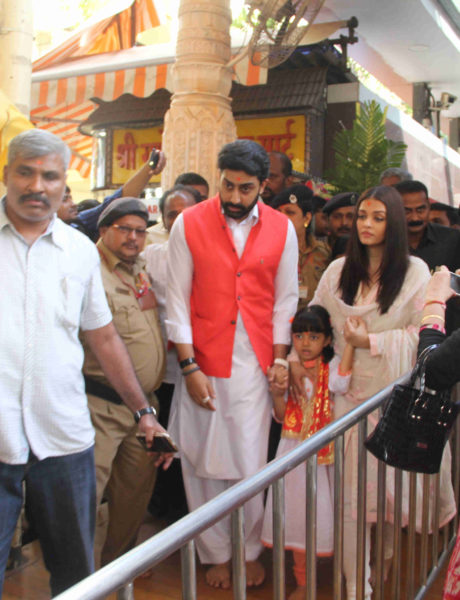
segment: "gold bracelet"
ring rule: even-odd
[[[442,316],[434,314],[429,314],[431,315],[427,315],[421,319],[421,322],[422,324],[427,320],[434,318],[440,319],[443,323],[445,322],[445,318]]]

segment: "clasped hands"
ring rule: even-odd
[[[298,402],[305,398],[303,379],[308,376],[309,372],[299,361],[289,361],[289,372],[278,365],[274,365],[269,368],[267,375],[272,394],[278,394],[286,391],[289,385],[290,394],[293,399]],[[342,332],[345,342],[357,348],[370,348],[369,336],[366,323],[361,317],[347,317]]]

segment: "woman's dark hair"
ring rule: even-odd
[[[396,298],[403,284],[409,264],[409,256],[405,213],[401,196],[393,186],[377,186],[364,191],[358,200],[345,259],[338,287],[343,299],[346,304],[353,305],[360,283],[369,284],[369,259],[366,246],[360,242],[357,230],[357,219],[360,206],[364,200],[372,198],[383,203],[386,208],[386,231],[382,261],[379,272],[379,284],[377,299],[381,314],[386,313]]]
[[[311,305],[297,311],[292,322],[291,330],[293,334],[307,332],[321,333],[330,338],[330,343],[323,348],[322,354],[324,362],[330,362],[334,355],[334,350],[332,345],[333,333],[328,311],[320,305]]]
[[[270,162],[268,154],[262,146],[256,142],[246,139],[240,139],[223,146],[218,155],[218,167],[221,171],[226,169],[236,171],[243,171],[249,175],[256,176],[261,183],[268,178],[270,166]]]

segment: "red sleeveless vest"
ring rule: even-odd
[[[259,221],[252,227],[240,260],[233,245],[232,237],[221,210],[220,197],[215,197],[183,211],[183,216],[186,240],[193,258],[194,268],[191,297],[191,321],[196,359],[205,374],[223,378],[230,378],[235,330],[238,310],[241,315],[252,346],[262,369],[265,373],[273,361],[273,330],[272,321],[274,302],[274,281],[285,244],[289,220],[282,214],[259,202]]]

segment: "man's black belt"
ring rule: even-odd
[[[115,404],[120,405],[124,403],[120,395],[112,388],[85,375],[84,377],[85,383],[86,393],[90,394]]]

